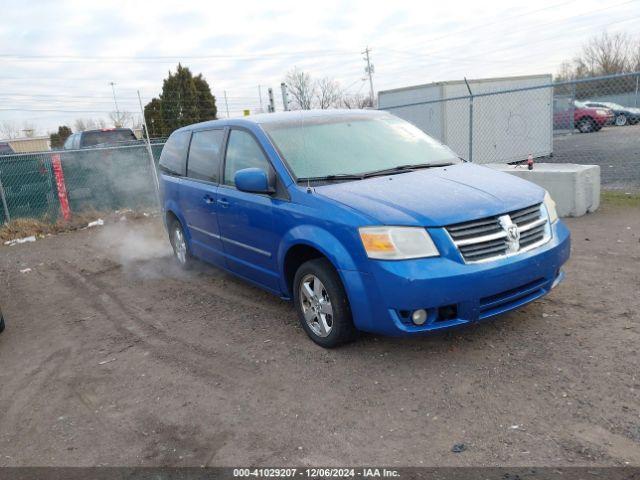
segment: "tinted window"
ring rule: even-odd
[[[161,169],[166,172],[181,175],[185,175],[187,150],[189,145],[191,131],[181,131],[179,132],[174,132],[167,141],[162,151],[159,164]]]
[[[225,184],[230,185],[234,185],[234,177],[236,172],[242,169],[254,167],[261,168],[269,173],[270,167],[268,161],[265,156],[260,147],[252,135],[244,131],[238,130],[231,130],[226,154],[225,169]]]
[[[82,134],[82,147],[99,146],[97,145],[104,146],[112,145],[124,142],[129,142],[137,140],[134,134],[131,130],[127,129],[123,130],[87,131]]]
[[[224,130],[208,130],[193,133],[189,150],[188,167],[188,176],[197,179],[206,180],[218,183],[220,159],[220,155],[224,134]]]
[[[73,140],[74,137],[75,136],[71,135],[66,140],[63,146],[64,149],[70,149],[72,148]]]

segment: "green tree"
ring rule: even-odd
[[[199,121],[205,121],[217,118],[217,110],[215,98],[211,92],[210,87],[208,83],[200,73],[198,76],[194,77],[194,82],[197,94],[197,102],[199,113]]]
[[[145,107],[145,115],[151,136],[166,136],[175,130],[183,126],[203,121],[217,119],[217,111],[215,99],[208,83],[201,74],[194,77],[192,73],[188,68],[179,64],[174,74],[170,70],[168,76],[163,82],[162,92],[158,98],[154,98]]]
[[[58,126],[58,132],[50,134],[50,142],[52,148],[62,148],[67,138],[72,134],[72,130],[67,126]]]
[[[166,128],[163,120],[161,106],[161,100],[158,98],[153,98],[144,108],[144,113],[149,131],[151,137],[161,137],[166,135]]]

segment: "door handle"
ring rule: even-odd
[[[205,195],[203,198],[204,200],[207,204],[211,204],[214,203],[214,198],[209,195]]]
[[[228,200],[224,199],[218,199],[217,202],[221,207],[225,208],[229,207],[230,204]]]

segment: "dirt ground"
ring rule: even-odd
[[[596,214],[566,221],[573,232],[573,249],[565,283],[545,298],[514,313],[452,333],[412,339],[392,339],[366,335],[355,343],[333,351],[322,350],[306,338],[290,305],[209,267],[187,275],[175,269],[160,225],[154,220],[131,221],[60,235],[12,247],[0,247],[0,299],[8,327],[0,337],[0,466],[53,465],[61,466],[128,465],[160,466],[339,465],[640,465],[640,207],[608,205]],[[454,443],[467,447],[460,453],[452,453]]]

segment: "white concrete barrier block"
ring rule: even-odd
[[[535,163],[533,170],[528,170],[526,165],[490,164],[486,164],[485,166],[511,174],[532,182],[546,189],[557,203],[558,214],[563,217],[569,216],[577,217],[596,210],[600,203],[600,166],[594,165]]]

